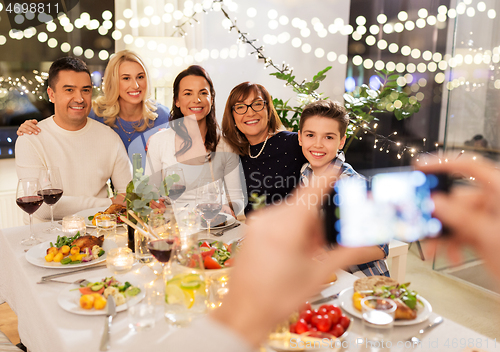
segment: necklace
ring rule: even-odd
[[[250,144],[249,147],[249,157],[253,159],[255,159],[259,157],[263,151],[269,137],[269,134],[268,134],[261,149],[257,155],[256,156],[252,156],[251,153],[250,148]]]
[[[132,132],[129,132],[126,130],[125,129],[122,125],[120,121],[120,119],[118,116],[117,120],[120,127],[125,133],[129,135],[128,140],[128,142],[131,142],[131,139],[132,135],[136,132],[135,128]]]

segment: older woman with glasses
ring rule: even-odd
[[[274,108],[271,97],[267,90],[261,85],[249,82],[244,82],[233,88],[227,100],[222,123],[222,132],[227,143],[240,157],[244,171],[248,196],[255,193],[259,196],[265,196],[267,204],[273,204],[280,203],[291,191],[299,183],[301,166],[307,161],[303,155],[298,140],[297,133],[285,131],[281,122]],[[252,209],[250,201],[244,211],[247,215]]]

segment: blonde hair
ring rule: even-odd
[[[149,76],[145,65],[141,58],[133,52],[128,50],[123,50],[116,53],[109,62],[105,70],[103,82],[103,91],[104,95],[97,97],[93,102],[93,110],[96,115],[104,118],[104,123],[111,127],[116,127],[116,120],[120,113],[119,96],[119,68],[122,63],[126,61],[135,62],[139,64],[144,70],[147,81],[147,87],[145,97],[142,102],[143,116],[141,122],[133,128],[140,133],[148,127],[152,127],[152,123],[159,115],[155,112],[157,108],[156,102],[151,97],[151,85]]]

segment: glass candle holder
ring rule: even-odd
[[[85,235],[86,234],[86,230],[85,219],[81,216],[75,215],[71,215],[69,216],[65,216],[62,221],[62,231],[66,236],[71,237],[69,236],[74,236],[79,232],[81,236]]]
[[[123,274],[131,270],[133,265],[135,261],[134,253],[130,249],[126,247],[119,247],[117,248],[110,249],[107,253],[106,263],[108,270],[115,274]]]

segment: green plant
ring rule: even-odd
[[[132,181],[129,182],[126,189],[126,195],[125,199],[127,204],[127,209],[130,209],[143,218],[146,218],[152,211],[150,204],[152,200],[158,201],[159,198],[168,196],[169,190],[174,182],[176,182],[180,179],[179,175],[175,174],[170,175],[164,178],[162,182],[162,186],[156,191],[153,186],[149,184],[149,176],[143,175],[143,169],[141,168],[136,170]]]
[[[375,72],[380,77],[381,85],[380,89],[376,90],[371,88],[365,84],[359,87],[356,87],[354,91],[343,95],[345,101],[344,104],[350,118],[350,123],[347,131],[348,141],[344,148],[344,152],[346,152],[353,140],[357,139],[357,135],[362,129],[369,130],[371,121],[378,121],[378,119],[374,114],[378,113],[389,112],[393,113],[397,120],[404,120],[420,110],[420,104],[414,96],[409,97],[407,93],[402,90],[397,81],[401,76],[385,70]]]
[[[343,149],[345,153],[353,141],[357,139],[357,135],[361,129],[370,130],[370,123],[379,119],[373,114],[387,112],[392,112],[398,120],[406,119],[420,110],[420,104],[415,97],[411,97],[401,89],[397,81],[401,76],[385,70],[375,72],[380,77],[381,87],[377,90],[371,88],[365,84],[355,88],[353,92],[344,94],[344,104],[350,118],[350,123],[347,130],[348,141]],[[286,85],[291,85],[297,94],[298,105],[293,107],[289,105],[289,100],[285,101],[274,97],[273,103],[281,121],[286,128],[297,133],[299,126],[299,120],[305,105],[320,99],[328,99],[322,97],[322,93],[316,92],[331,67],[331,65],[315,75],[311,81],[304,81],[300,84],[295,83],[293,73],[276,72],[270,74],[280,79],[286,81]]]
[[[273,98],[273,104],[284,126],[291,131],[297,132],[299,128],[299,122],[304,106],[321,98],[322,93],[317,93],[316,91],[319,87],[321,82],[326,78],[326,73],[333,67],[329,66],[315,75],[311,81],[304,81],[299,84],[295,83],[295,77],[292,72],[285,73],[281,72],[277,72],[269,74],[287,82],[286,85],[290,85],[293,87],[293,91],[297,93],[297,101],[300,105],[293,107],[288,104],[290,100],[284,101],[281,99]]]

